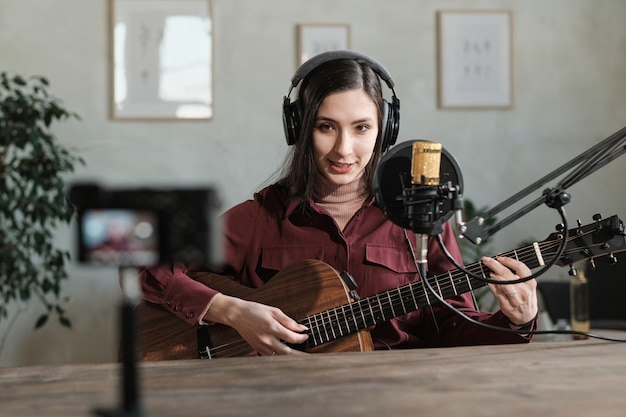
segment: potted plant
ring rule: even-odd
[[[8,305],[18,300],[24,302],[36,297],[46,308],[46,313],[41,315],[34,324],[36,328],[43,326],[47,321],[51,313],[57,315],[62,325],[70,327],[70,322],[62,305],[61,290],[62,282],[67,279],[66,262],[70,257],[69,252],[55,247],[53,240],[53,232],[58,225],[70,222],[73,214],[72,207],[66,199],[66,185],[62,176],[73,171],[77,163],[85,164],[83,160],[59,144],[51,129],[55,122],[71,119],[81,120],[78,115],[65,109],[59,100],[48,92],[49,84],[46,78],[38,76],[24,77],[1,72],[0,77],[0,322],[8,317]]]

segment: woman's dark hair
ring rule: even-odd
[[[288,158],[288,162],[284,168],[279,184],[286,187],[291,196],[316,199],[314,180],[317,170],[313,156],[312,133],[314,129],[319,108],[323,100],[332,93],[356,89],[362,89],[376,104],[378,111],[378,135],[372,157],[365,169],[361,180],[367,185],[370,195],[373,195],[373,179],[375,170],[381,157],[382,138],[383,100],[381,84],[378,76],[372,68],[364,61],[349,59],[341,59],[327,62],[314,69],[300,84],[298,97],[302,106],[302,116],[300,134]]]

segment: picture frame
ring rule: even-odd
[[[212,0],[109,0],[110,82],[110,118],[120,120],[167,120],[178,121],[211,119],[213,115],[213,39]]]
[[[481,11],[437,11],[437,17],[438,107],[442,109],[505,109],[513,106],[512,66],[512,31],[513,17],[511,11],[503,10]]]
[[[351,28],[349,24],[343,24],[339,23],[331,24],[323,24],[307,23],[307,24],[297,24],[297,64],[298,66],[317,54],[333,50],[348,50],[351,46]]]

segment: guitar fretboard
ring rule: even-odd
[[[299,322],[309,327],[309,344],[313,346],[319,345],[413,311],[439,302],[421,279],[415,282],[399,287],[350,303],[307,317]],[[427,279],[440,298],[446,299],[469,292],[486,285],[484,281],[474,278],[459,268]],[[502,255],[512,257],[525,263],[530,268],[534,268],[543,264],[542,245],[534,244]],[[489,270],[480,262],[476,262],[464,268],[473,275],[488,278]],[[554,243],[544,243],[544,250],[556,247]]]

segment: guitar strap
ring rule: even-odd
[[[356,290],[357,290],[358,286],[352,275],[348,272],[344,271],[339,274],[340,275],[342,279],[347,286],[350,291],[349,292],[350,295],[354,302],[360,300],[360,297]]]

